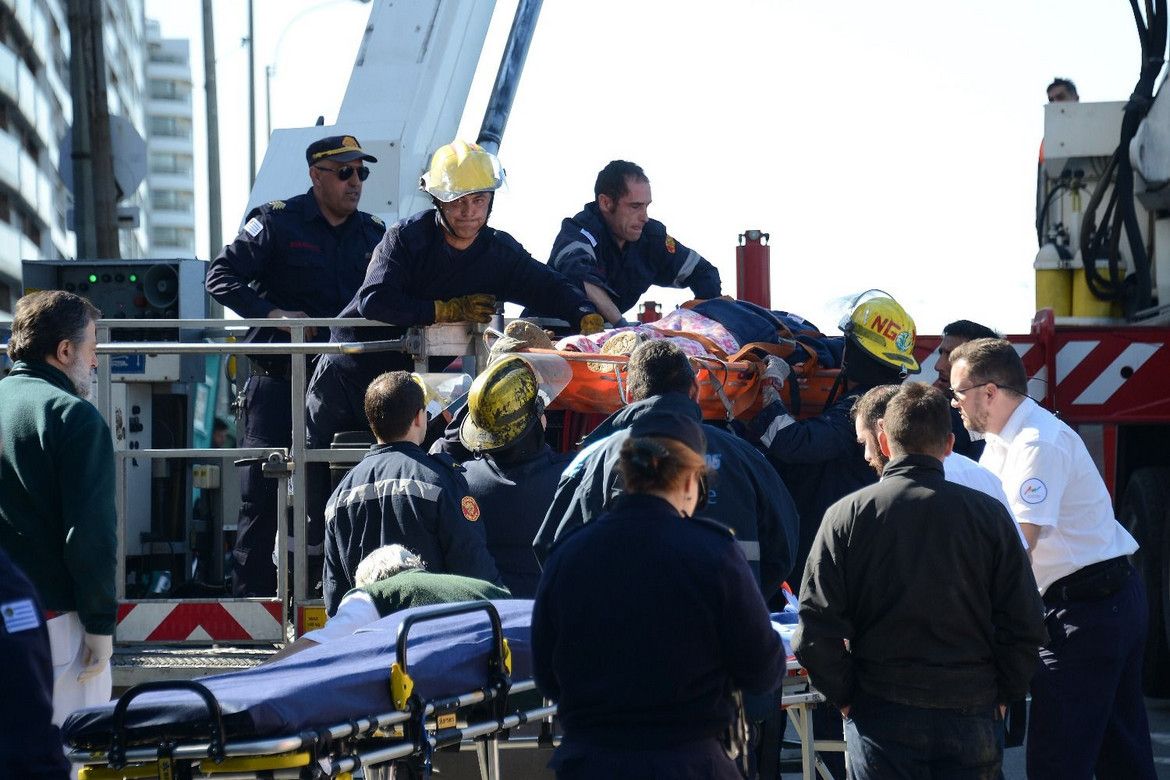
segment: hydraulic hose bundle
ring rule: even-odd
[[[1125,107],[1120,141],[1101,180],[1103,185],[1113,180],[1113,187],[1098,186],[1090,198],[1080,233],[1079,242],[1086,281],[1094,296],[1100,299],[1119,302],[1129,320],[1152,304],[1152,281],[1149,255],[1143,242],[1134,201],[1134,173],[1128,152],[1130,144],[1153,104],[1155,83],[1164,66],[1167,41],[1167,14],[1164,0],[1145,0],[1145,17],[1136,0],[1130,0],[1141,44],[1142,62],[1140,77]],[[1120,262],[1120,242],[1124,233],[1134,265],[1132,283],[1125,279]],[[1108,261],[1108,276],[1097,271],[1097,260]],[[1098,214],[1106,189],[1111,193],[1108,202],[1098,220]]]

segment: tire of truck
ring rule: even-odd
[[[1142,577],[1147,592],[1149,623],[1143,669],[1143,690],[1148,697],[1170,698],[1170,627],[1165,619],[1170,612],[1170,594],[1166,591],[1170,582],[1170,535],[1166,527],[1170,519],[1170,468],[1151,467],[1137,470],[1130,477],[1120,505],[1119,520],[1139,543],[1139,549],[1132,557],[1133,564]]]

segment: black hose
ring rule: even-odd
[[[1141,69],[1138,81],[1125,107],[1119,144],[1087,208],[1080,235],[1080,247],[1086,280],[1095,298],[1122,303],[1127,317],[1152,305],[1152,280],[1150,259],[1143,241],[1134,200],[1134,174],[1128,153],[1130,144],[1153,104],[1155,84],[1164,67],[1167,39],[1167,16],[1165,3],[1158,0],[1145,0],[1145,18],[1137,0],[1129,0],[1141,46]],[[1134,264],[1131,284],[1127,284],[1120,267],[1120,243],[1123,232]],[[1097,210],[1110,183],[1112,188],[1109,204],[1097,222]],[[1096,262],[1101,259],[1108,260],[1108,279],[1097,271]]]

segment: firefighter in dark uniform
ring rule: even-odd
[[[497,299],[532,306],[539,304],[584,333],[599,332],[604,322],[584,296],[569,280],[532,258],[522,246],[507,233],[486,226],[496,191],[505,180],[497,158],[477,145],[456,141],[437,150],[420,187],[432,196],[434,207],[390,226],[378,247],[358,292],[342,310],[340,317],[372,319],[400,327],[450,322],[488,322],[495,312]],[[384,352],[359,355],[325,355],[318,363],[306,396],[309,447],[330,447],[335,433],[363,429],[362,399],[369,382],[384,371],[410,368],[411,358],[403,353]],[[397,338],[402,328],[332,328],[335,343]],[[310,514],[321,511],[315,495],[325,491],[310,486]]]
[[[392,371],[377,377],[367,390],[364,402],[369,427],[378,442],[343,479],[325,506],[325,555],[323,584],[326,612],[332,617],[345,594],[354,587],[357,565],[370,553],[386,544],[401,544],[424,559],[430,572],[458,574],[499,584],[497,567],[487,550],[480,509],[468,490],[459,466],[446,455],[429,456],[421,447],[428,426],[423,384],[408,372]]]
[[[577,527],[600,516],[613,495],[622,490],[617,466],[622,443],[630,434],[631,427],[644,417],[702,421],[701,409],[694,399],[696,378],[688,359],[676,346],[665,341],[649,341],[635,349],[628,362],[628,390],[631,403],[608,418],[585,441],[580,452],[564,472],[551,506],[533,544],[538,559],[544,561],[555,543]],[[707,443],[706,457],[711,477],[711,496],[702,514],[732,528],[766,599],[775,592],[791,570],[799,523],[795,504],[773,468],[747,441],[714,426],[704,426]]]
[[[205,287],[212,297],[244,318],[331,317],[338,313],[360,285],[372,253],[386,230],[380,218],[357,210],[363,182],[371,172],[360,161],[376,162],[352,136],[334,136],[315,141],[305,150],[312,189],[287,200],[270,202],[251,211],[238,237],[209,265]],[[263,478],[260,464],[241,467],[242,501],[233,556],[233,591],[237,597],[275,594],[275,568],[272,559],[276,530],[276,480]],[[241,447],[289,447],[291,442],[290,359],[284,355],[252,358],[252,370],[241,404],[242,426]],[[247,340],[256,343],[289,342],[289,333],[277,326],[250,330]],[[319,528],[308,542],[319,544]],[[305,336],[323,341],[325,332]]]
[[[553,551],[546,564],[532,613],[533,676],[542,693],[558,702],[564,737],[550,764],[560,778],[698,778],[736,780],[743,777],[731,758],[731,747],[742,755],[745,745],[734,690],[766,695],[777,687],[785,671],[784,653],[753,575],[730,530],[718,522],[695,516],[704,502],[705,434],[715,430],[693,419],[660,417],[639,419],[622,445],[618,463],[626,489],[608,512],[571,534]]]
[[[544,439],[544,403],[536,377],[522,358],[504,355],[477,377],[469,392],[468,411],[459,429],[460,441],[466,449],[481,456],[463,463],[470,492],[480,506],[489,551],[496,562],[505,585],[516,598],[534,598],[541,571],[532,550],[532,542],[551,503],[562,472],[572,458],[571,454],[555,453]]]
[[[33,585],[4,551],[0,550],[0,687],[4,692],[0,702],[0,767],[0,776],[60,780],[66,780],[70,775],[69,763],[64,756],[59,728],[53,724],[53,671],[48,629]]]
[[[662,223],[648,217],[647,209],[651,201],[651,190],[648,178],[640,167],[627,161],[614,160],[600,170],[595,185],[595,199],[574,217],[563,220],[561,230],[554,242],[549,264],[581,286],[605,319],[616,325],[625,324],[623,316],[652,285],[691,289],[697,299],[707,299],[721,296],[721,283],[718,270],[708,261],[670,236]]]
[[[787,410],[777,391],[792,370],[781,358],[769,358],[769,372],[779,386],[765,389],[765,407],[751,423],[751,430],[795,499],[801,518],[793,579],[799,581],[826,509],[846,495],[877,481],[875,473],[865,460],[863,447],[858,442],[851,412],[858,399],[873,387],[901,383],[908,374],[920,370],[914,354],[916,332],[913,320],[898,303],[882,291],[870,290],[856,297],[847,316],[840,323],[845,339],[842,367],[830,399],[840,390],[841,395],[818,416],[797,421]],[[813,730],[827,739],[841,739],[842,721],[833,708],[817,708],[813,714]],[[844,757],[837,752],[823,757],[834,778],[845,778]]]

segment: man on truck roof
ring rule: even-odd
[[[334,317],[358,288],[373,251],[386,229],[379,218],[357,209],[369,168],[362,163],[378,161],[363,150],[354,136],[330,136],[311,143],[305,151],[311,187],[307,193],[261,205],[250,212],[240,233],[209,265],[204,285],[214,299],[245,318]],[[232,566],[233,595],[240,597],[273,595],[276,591],[276,568],[272,555],[276,534],[276,492],[278,480],[263,477],[261,463],[240,466],[241,503]],[[290,356],[255,356],[250,359],[251,373],[240,399],[241,447],[288,447],[291,443]],[[288,343],[288,330],[276,326],[250,330],[245,340],[256,343]],[[320,545],[319,526],[308,541]],[[318,335],[306,329],[308,340]]]
[[[605,320],[615,325],[625,325],[624,315],[652,285],[691,289],[697,299],[707,299],[721,296],[720,275],[714,265],[670,236],[662,222],[648,218],[648,208],[652,200],[650,182],[642,168],[631,162],[614,159],[599,172],[594,187],[595,199],[572,218],[566,218],[553,245],[549,264],[581,286]]]

